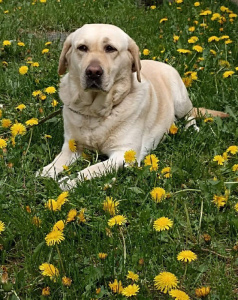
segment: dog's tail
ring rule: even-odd
[[[229,117],[229,114],[220,111],[205,109],[207,108],[193,108],[191,115],[196,119],[197,119],[210,116],[215,117],[225,118]]]

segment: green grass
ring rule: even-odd
[[[0,265],[4,266],[0,271],[0,299],[46,299],[41,295],[43,288],[50,287],[50,299],[126,299],[126,297],[112,292],[108,284],[117,278],[125,288],[131,281],[126,278],[129,270],[139,274],[139,292],[133,299],[173,299],[168,294],[164,294],[155,289],[153,280],[162,270],[174,273],[179,281],[178,288],[187,293],[191,299],[196,299],[195,289],[202,286],[210,286],[211,291],[207,299],[225,300],[238,299],[237,277],[238,263],[237,253],[238,214],[234,207],[238,200],[238,172],[232,171],[232,166],[238,163],[238,154],[230,155],[221,167],[213,161],[214,155],[221,155],[232,145],[237,145],[238,133],[238,69],[238,17],[231,23],[228,12],[221,12],[220,7],[224,5],[238,15],[238,7],[228,1],[202,1],[199,7],[194,6],[194,1],[185,0],[180,4],[166,2],[155,9],[136,5],[134,0],[104,1],[49,0],[45,3],[26,1],[3,0],[0,4],[0,42],[11,40],[11,46],[0,46],[0,100],[2,115],[0,121],[0,138],[7,140],[7,149],[0,149],[0,221],[4,222],[5,230],[0,233]],[[35,171],[49,163],[61,149],[63,138],[62,119],[59,115],[42,124],[30,128],[24,136],[17,136],[14,147],[12,143],[10,129],[1,127],[1,119],[9,119],[14,123],[23,123],[34,117],[42,120],[61,106],[58,94],[50,95],[43,101],[32,96],[33,92],[51,86],[58,88],[57,64],[62,46],[60,38],[86,23],[110,23],[121,27],[136,41],[141,51],[149,48],[150,54],[141,58],[167,62],[176,68],[182,76],[189,71],[197,72],[197,77],[187,89],[194,105],[229,112],[230,118],[222,120],[216,117],[212,123],[205,123],[203,119],[198,121],[200,132],[195,132],[191,129],[185,131],[183,119],[177,123],[178,133],[167,137],[153,153],[159,158],[159,170],[153,173],[143,165],[141,169],[133,167],[99,178],[81,183],[69,193],[68,200],[59,211],[53,212],[45,208],[45,203],[50,199],[56,199],[62,192],[57,183],[50,179],[36,178]],[[64,230],[65,239],[57,246],[46,246],[45,238],[58,220],[66,220],[68,212],[73,208],[79,211],[85,207],[85,222],[74,221],[67,224]],[[107,234],[108,220],[112,217],[103,211],[103,202],[107,196],[119,201],[118,214],[127,217],[127,225],[111,227],[111,234]],[[56,282],[41,274],[39,267],[44,262],[51,263],[60,270]],[[170,218],[174,224],[168,231],[156,232],[153,228],[153,221],[164,216]],[[192,250],[199,258],[187,265],[177,260],[177,254],[183,250]],[[170,196],[157,205],[149,194],[154,187],[162,187]],[[226,205],[220,209],[212,202],[214,195],[223,195],[227,191],[229,195]],[[212,15],[200,16],[201,11],[206,9],[225,17],[227,21],[222,24],[211,20]],[[89,165],[87,160],[81,159],[69,170],[74,177],[77,171]],[[197,44],[204,48],[203,53],[197,53],[187,41],[192,36],[198,36]],[[225,40],[208,43],[208,37],[228,35],[233,42],[225,45]],[[160,170],[168,166],[172,167],[172,178],[165,179]],[[63,286],[61,280],[64,275],[73,280],[70,287]],[[89,152],[89,160],[93,163],[104,158]],[[19,68],[25,65],[29,67],[27,74],[19,75]],[[179,48],[192,50],[190,55],[177,53]],[[104,261],[97,258],[100,251],[109,254]],[[26,60],[38,62],[40,67],[30,67]],[[33,219],[36,215],[41,221],[40,226],[33,225]],[[224,71],[235,71],[231,77],[223,78]],[[21,112],[15,108],[21,103],[27,107]],[[210,242],[206,242],[202,236],[206,233],[211,236]],[[60,103],[55,108],[50,104],[54,98]],[[41,54],[44,48],[49,48],[49,54]],[[17,45],[18,41],[25,42],[24,48]],[[172,39],[175,34],[181,38],[176,42]],[[190,26],[195,26],[195,32],[189,32]],[[101,288],[100,294],[96,294],[96,288]],[[216,51],[216,56],[210,53],[211,49]],[[7,271],[8,281],[3,283]],[[44,138],[46,133],[53,138]],[[205,22],[208,27],[200,27]],[[160,23],[163,18],[169,19]],[[45,46],[51,40],[51,45]]]

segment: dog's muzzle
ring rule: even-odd
[[[86,89],[101,90],[103,71],[102,67],[97,63],[96,62],[92,62],[87,68],[85,72],[86,80]]]

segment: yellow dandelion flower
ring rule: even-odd
[[[132,164],[136,162],[136,151],[132,150],[129,150],[124,153],[124,157],[125,163],[130,164]]]
[[[59,102],[57,100],[53,99],[51,103],[52,108],[53,107],[57,106]]]
[[[218,165],[223,165],[225,160],[221,155],[216,155],[215,157],[214,155],[213,161],[218,163]]]
[[[207,118],[205,118],[204,121],[206,123],[211,123],[215,120],[213,118],[209,117]]]
[[[1,123],[3,128],[8,128],[12,125],[12,121],[9,119],[2,119]]]
[[[143,55],[147,56],[151,53],[150,52],[148,49],[144,49],[142,53],[143,53]]]
[[[188,29],[190,32],[194,32],[195,31],[195,27],[194,26],[190,26],[192,27],[188,27],[190,28]]]
[[[162,272],[154,278],[154,284],[157,290],[162,291],[160,292],[166,293],[173,289],[177,287],[178,283],[179,282],[177,278],[173,273],[167,272]]]
[[[54,278],[59,276],[59,270],[55,267],[54,266],[54,265],[47,263],[43,263],[43,264],[39,266],[39,268],[41,271],[43,276],[47,276],[54,280],[56,279]]]
[[[237,153],[238,153],[238,146],[234,145],[230,146],[226,151],[229,152],[234,155]]]
[[[109,285],[110,289],[114,292],[112,293],[116,293],[121,294],[123,290],[122,282],[117,280],[116,278],[113,283],[109,282]]]
[[[163,201],[166,195],[166,193],[164,189],[159,187],[155,187],[150,193],[150,194],[152,198],[155,202],[159,203]]]
[[[234,164],[232,167],[232,171],[236,172],[237,170],[238,172],[238,164]]]
[[[109,255],[106,253],[100,253],[99,252],[98,257],[103,260],[107,258],[106,257]]]
[[[63,285],[68,287],[71,286],[72,282],[72,279],[68,277],[64,276],[63,278],[62,276],[62,283]]]
[[[227,78],[232,76],[235,72],[233,71],[227,71],[223,73],[223,78]]]
[[[219,60],[219,64],[220,66],[229,68],[230,67],[230,63],[226,60]]]
[[[153,5],[149,7],[153,10],[157,8],[155,7],[157,6]]]
[[[50,295],[50,287],[46,287],[42,289],[42,296],[45,296],[46,297]]]
[[[32,221],[33,225],[37,226],[35,227],[40,227],[42,222],[42,221],[39,217],[35,216],[32,218]]]
[[[26,206],[26,211],[29,213],[31,213],[31,209],[30,206]]]
[[[211,55],[212,53],[215,57],[217,53],[216,51],[211,49],[210,51]]]
[[[4,230],[5,232],[5,226],[4,222],[0,221],[0,235]]]
[[[211,42],[216,41],[216,42],[220,40],[220,38],[216,36],[212,36],[208,38],[208,42],[210,43]]]
[[[17,110],[21,111],[27,107],[23,104],[21,104],[16,107]]]
[[[197,74],[197,72],[193,71],[189,71],[183,74],[186,76],[192,77],[190,78],[193,80],[197,80],[198,79]]]
[[[74,221],[77,215],[77,210],[75,209],[70,209],[70,211],[68,213],[66,222],[68,223]]]
[[[229,44],[234,42],[230,39],[229,39],[225,41],[225,44]]]
[[[38,119],[37,118],[33,118],[28,120],[24,123],[29,126],[37,125],[38,123]]]
[[[126,217],[125,217],[122,215],[117,215],[108,220],[108,226],[111,227],[115,226],[116,225],[121,225],[119,226],[126,224],[127,220]]]
[[[54,231],[55,230],[63,231],[63,230],[65,226],[64,221],[63,220],[59,220],[59,221],[55,223],[52,230]]]
[[[238,212],[238,201],[234,206],[235,211]]]
[[[24,135],[26,132],[26,128],[23,124],[19,123],[16,123],[12,125],[10,129],[13,137],[17,136],[18,135]]]
[[[135,272],[129,271],[128,270],[127,279],[130,279],[136,282],[139,280],[139,275],[134,273]]]
[[[220,37],[220,40],[227,39],[229,39],[229,36],[228,35],[224,35]]]
[[[122,290],[122,295],[126,296],[127,297],[136,296],[139,291],[139,289],[140,289],[138,285],[134,284],[133,285],[129,285]]]
[[[217,20],[219,20],[221,17],[220,13],[214,13],[211,18],[212,21]]]
[[[46,99],[46,95],[42,93],[39,95],[39,99],[43,101]]]
[[[52,138],[52,136],[47,134],[45,134],[44,137],[45,139]]]
[[[223,6],[221,6],[220,9],[222,12],[228,12],[229,10],[227,7]]]
[[[82,208],[79,213],[77,217],[78,219],[78,223],[85,223],[86,222],[85,213],[84,215],[85,211],[85,208]]]
[[[32,65],[32,67],[39,67],[39,63],[38,62],[34,62],[30,65]]]
[[[51,42],[47,42],[46,41],[45,46],[51,45],[53,43]]]
[[[7,143],[6,140],[5,140],[1,138],[0,139],[0,149],[3,149],[7,147]]]
[[[212,202],[219,208],[224,207],[226,204],[228,200],[228,196],[222,196],[224,195],[217,196],[219,195],[214,195],[213,198]]]
[[[39,90],[34,91],[32,92],[32,96],[35,97],[39,96],[43,93]]]
[[[191,54],[192,52],[190,50],[186,49],[180,49],[182,48],[178,49],[177,48],[177,52],[184,54]]]
[[[196,46],[193,46],[193,50],[195,50],[197,52],[202,53],[204,49],[204,48],[198,45],[194,45]]]
[[[180,37],[176,35],[173,36],[173,41],[176,42],[178,41]]]
[[[49,49],[46,48],[42,50],[42,54],[44,54],[49,53]]]
[[[207,287],[203,286],[203,287],[195,289],[195,293],[197,297],[201,298],[202,297],[206,297],[210,292],[210,287]]]
[[[204,16],[212,14],[212,11],[208,10],[205,10],[201,12],[200,15],[203,16]]]
[[[191,77],[186,77],[182,78],[183,82],[186,87],[190,87],[191,86],[193,81]]]
[[[193,252],[189,250],[183,250],[185,251],[181,251],[177,256],[177,260],[187,262],[191,262],[197,259],[197,255]]]
[[[68,201],[67,196],[68,198],[69,193],[67,190],[66,192],[62,192],[58,197],[57,200],[57,204],[59,208],[60,210],[61,208],[61,207],[64,203]]]
[[[25,75],[28,71],[28,67],[26,66],[22,66],[19,68],[19,72],[21,75]]]
[[[45,240],[47,245],[50,246],[61,243],[65,238],[64,237],[63,231],[59,230],[53,230],[48,234],[46,235]]]
[[[161,170],[161,174],[164,175],[165,178],[170,178],[172,176],[171,173],[171,167],[166,167]]]
[[[228,152],[224,152],[222,155],[222,156],[226,162],[227,159],[228,161]]]
[[[18,42],[17,45],[21,47],[24,47],[26,45],[22,42]]]
[[[59,205],[58,207],[57,201],[56,201],[53,199],[49,199],[45,205],[45,207],[49,209],[50,210],[54,211],[59,210]]]
[[[173,290],[169,291],[169,295],[173,298],[175,298],[175,300],[190,300],[190,297],[184,292],[180,290],[176,289],[171,289]]]
[[[119,205],[119,201],[114,201],[112,197],[106,197],[106,199],[103,203],[103,209],[105,212],[109,212],[110,215],[114,216],[116,214],[118,205]]]
[[[153,226],[156,231],[160,231],[169,230],[173,225],[173,221],[166,217],[162,217],[160,218],[155,221],[154,222]]]
[[[2,118],[2,110],[0,108],[0,118]]]
[[[11,41],[9,40],[4,40],[2,44],[4,46],[10,46],[11,45]]]
[[[76,142],[74,139],[70,139],[68,143],[70,151],[75,152],[77,151],[77,147]]]
[[[158,169],[158,165],[159,159],[155,156],[157,155],[151,154],[149,155],[147,155],[144,160],[144,165],[146,166],[150,166],[150,171],[157,171]]]
[[[194,36],[192,36],[192,37],[188,39],[188,43],[196,43],[198,41],[198,37]]]
[[[194,5],[196,7],[200,6],[200,2],[195,2]]]
[[[178,127],[173,123],[169,129],[169,133],[175,135],[178,131]]]
[[[236,18],[237,16],[238,15],[234,13],[230,13],[232,14],[229,14],[229,18]]]
[[[56,91],[55,87],[51,86],[46,88],[45,87],[45,92],[48,94],[54,94]]]
[[[168,21],[168,18],[163,18],[158,22],[161,23]]]

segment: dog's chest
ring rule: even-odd
[[[85,116],[79,114],[73,113],[68,114],[65,123],[65,134],[69,134],[71,139],[75,139],[80,150],[86,148],[92,150],[103,151],[106,142],[111,135],[114,130],[115,126],[115,119],[113,123],[110,117],[106,118],[99,118],[95,117]]]

